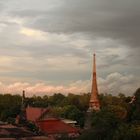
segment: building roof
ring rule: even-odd
[[[14,125],[8,124],[2,124],[4,125],[0,125],[0,140],[18,140],[16,139],[25,140],[56,140],[52,137],[40,136],[38,136],[34,133],[30,131],[25,127],[19,127]]]
[[[55,134],[66,133],[70,134],[68,133],[79,133],[79,130],[78,129],[73,127],[70,125],[65,123],[59,119],[53,118],[48,118],[50,119],[43,120],[39,120],[37,121],[37,125],[38,125],[42,132],[49,134]]]
[[[27,137],[34,136],[36,135],[32,132],[28,130],[24,127],[18,127],[13,125],[7,124],[5,125],[0,125],[0,138],[8,137],[12,137],[10,138],[15,137]]]
[[[46,111],[47,111],[49,110],[45,108],[33,107],[28,106],[26,109],[26,117],[28,121],[33,121],[34,122],[40,118]]]

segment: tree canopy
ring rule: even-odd
[[[97,112],[93,112],[92,114],[91,121],[92,128],[90,130],[84,131],[78,140],[113,140],[135,140],[140,139],[140,88],[136,90],[136,92],[131,96],[126,97],[123,93],[122,95],[122,93],[117,96],[114,96],[110,94],[100,94],[101,110]],[[39,96],[27,97],[25,101],[28,105],[35,107],[51,107],[54,114],[58,117],[69,119],[76,120],[79,126],[83,129],[86,118],[85,119],[87,108],[88,110],[88,104],[90,95],[89,93],[81,94],[82,95],[69,94],[66,96],[60,93],[49,96],[46,95],[42,97]],[[20,113],[22,98],[20,95],[0,94],[0,120],[5,121],[11,122],[12,118],[13,119]]]

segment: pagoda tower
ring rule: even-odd
[[[88,111],[93,111],[93,110],[97,111],[100,110],[100,104],[98,96],[98,88],[97,84],[96,69],[96,57],[94,53],[93,58],[93,67],[92,82],[92,86],[90,99],[89,103],[89,107]]]

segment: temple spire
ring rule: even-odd
[[[92,80],[92,84],[91,95],[89,105],[89,110],[100,110],[100,104],[98,96],[98,90],[97,81],[96,77],[97,79],[96,74],[96,56],[94,53],[93,58],[93,69]]]

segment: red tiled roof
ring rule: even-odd
[[[45,108],[31,107],[27,107],[26,110],[26,116],[27,120],[35,122],[38,118],[39,120],[39,118],[43,113],[47,111],[47,109]]]
[[[66,133],[70,134],[71,133],[77,133],[79,132],[77,128],[72,127],[71,125],[67,124],[62,121],[58,119],[52,118],[44,120],[38,120],[37,123],[38,127],[40,128],[42,132],[49,134],[55,134]]]

